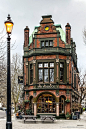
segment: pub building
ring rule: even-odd
[[[24,96],[25,112],[26,114],[27,110],[31,110],[32,114],[36,116],[36,115],[45,114],[52,114],[58,117],[58,118],[62,116],[62,114],[64,118],[66,114],[68,111],[70,115],[73,111],[72,106],[73,102],[78,104],[79,100],[78,85],[78,74],[77,62],[76,45],[72,38],[71,37],[71,27],[69,23],[65,26],[65,33],[63,30],[61,26],[61,24],[54,24],[54,22],[52,19],[52,15],[44,15],[46,16],[42,16],[42,19],[39,26],[35,26],[33,33],[29,37],[29,29],[27,25],[25,29],[24,30],[24,48],[23,46],[24,52],[23,58],[24,78]]]

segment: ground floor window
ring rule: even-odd
[[[55,113],[56,112],[56,108],[55,97],[54,99],[53,95],[49,94],[43,94],[38,98],[37,105],[37,113]]]
[[[65,96],[61,95],[63,96],[60,96],[59,101],[59,113],[65,113]]]

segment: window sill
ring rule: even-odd
[[[57,84],[54,82],[39,82],[36,84],[46,84],[44,85],[49,84]]]

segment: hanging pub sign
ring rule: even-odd
[[[18,84],[22,83],[21,84],[24,82],[23,81],[23,76],[18,76]]]

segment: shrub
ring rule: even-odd
[[[27,115],[31,115],[32,112],[31,109],[27,109],[26,112]]]
[[[68,111],[65,116],[67,117],[65,118],[70,118],[71,116]]]

